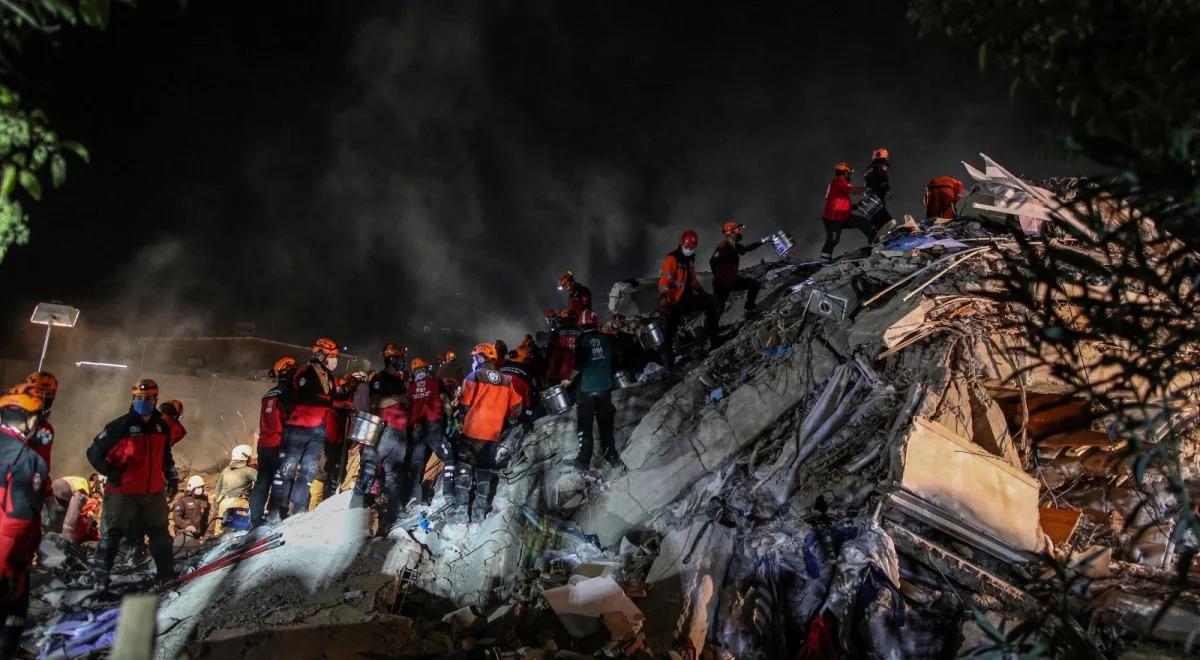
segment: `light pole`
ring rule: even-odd
[[[72,328],[76,325],[80,312],[77,308],[59,304],[47,303],[40,303],[36,306],[31,319],[31,323],[46,325],[46,331],[37,370],[41,372],[47,351],[52,327],[56,326]]]

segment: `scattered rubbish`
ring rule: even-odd
[[[710,391],[709,396],[709,400],[712,402],[718,402],[725,398],[725,393],[724,389],[720,387],[716,387]]]
[[[580,638],[589,636],[597,632],[601,623],[601,617],[606,613],[618,612],[631,622],[640,624],[644,619],[642,612],[624,592],[618,583],[609,577],[598,577],[544,591],[543,597],[572,636]]]

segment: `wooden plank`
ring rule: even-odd
[[[1038,509],[1042,529],[1056,546],[1066,544],[1071,538],[1077,529],[1081,515],[1080,511],[1050,507],[1042,507]]]
[[[1120,439],[1111,439],[1106,432],[1090,430],[1077,430],[1053,434],[1041,439],[1037,443],[1038,448],[1081,447],[1088,447],[1111,448],[1120,443]]]
[[[1079,399],[1069,399],[1050,407],[1036,406],[1030,406],[1030,415],[1027,427],[1030,437],[1039,438],[1052,434],[1070,431],[1086,429],[1090,423],[1086,415],[1086,401]]]

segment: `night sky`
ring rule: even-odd
[[[919,213],[923,182],[939,173],[964,177],[959,161],[985,152],[1030,177],[1081,173],[1049,150],[1037,99],[1010,101],[1006,80],[977,73],[975,54],[940,39],[917,39],[900,2],[729,4],[686,2],[224,2],[145,2],[135,10],[118,10],[107,34],[68,31],[57,49],[33,48],[23,64],[32,85],[26,96],[47,110],[61,134],[89,145],[92,164],[71,163],[67,185],[33,206],[32,242],[12,250],[0,268],[17,319],[4,343],[10,353],[34,351],[27,313],[38,300],[59,300],[82,308],[90,328],[145,335],[230,334],[236,321],[255,322],[260,336],[306,344],[324,334],[367,354],[389,339],[429,349],[465,348],[479,339],[514,339],[540,325],[540,309],[561,304],[555,278],[566,267],[592,287],[601,305],[613,280],[652,274],[684,228],[698,229],[704,263],[726,218],[748,223],[752,238],[783,227],[799,238],[801,257],[819,253],[822,197],[834,163],[846,159],[862,172],[874,147],[888,146],[893,160],[893,213]],[[448,347],[419,331],[427,323],[466,329],[467,337]]]

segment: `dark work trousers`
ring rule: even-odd
[[[492,486],[491,482],[497,452],[500,446],[500,442],[477,440],[462,436],[457,441],[458,465],[458,473],[455,480],[456,501],[459,506],[466,506],[470,500],[470,495],[473,485],[475,498],[472,514],[472,520],[480,522],[488,513]]]
[[[262,525],[265,521],[265,511],[273,480],[281,465],[281,447],[258,447],[258,472],[260,476],[255,483],[249,499],[249,503],[252,525],[257,526]]]
[[[744,309],[747,314],[755,311],[757,297],[762,285],[755,279],[739,275],[735,282],[725,285],[714,282],[713,287],[718,307],[719,313],[723,313],[730,296],[734,291],[748,291]]]
[[[388,527],[395,521],[408,499],[402,489],[407,448],[407,432],[390,426],[385,426],[377,446],[361,445],[360,470],[355,487],[355,497],[369,502],[377,479],[380,484],[380,491],[387,496],[387,505],[382,522]]]
[[[110,493],[105,494],[102,512],[105,531],[97,547],[94,559],[94,570],[98,578],[107,579],[120,548],[121,542],[133,529],[149,538],[149,550],[156,566],[157,576],[160,580],[168,580],[176,577],[173,565],[172,539],[168,532],[167,503],[163,492],[144,494]]]
[[[406,498],[415,498],[422,499],[422,483],[424,478],[425,468],[431,454],[436,455],[444,461],[449,448],[445,438],[442,422],[438,421],[413,422],[410,440],[410,453],[407,460],[406,477],[404,491]]]
[[[843,230],[850,229],[857,229],[864,235],[869,243],[874,242],[876,228],[868,219],[853,214],[844,222],[835,222],[823,220],[826,233],[826,238],[821,255],[823,261],[827,263],[832,261],[833,251],[840,241]]]
[[[25,627],[25,622],[30,601],[29,568],[8,579],[9,583],[5,592],[0,592],[0,615],[3,619],[4,630],[0,632],[0,660],[8,660],[16,656],[20,646],[20,638]]]
[[[711,341],[715,340],[718,334],[719,326],[719,309],[715,298],[706,292],[687,289],[678,302],[667,308],[664,326],[664,341],[661,351],[661,356],[667,369],[672,369],[674,362],[674,343],[677,330],[684,317],[692,313],[702,311],[705,315],[705,328],[707,337]]]
[[[577,424],[578,452],[575,461],[579,469],[587,469],[593,455],[593,419],[599,428],[601,450],[606,460],[610,463],[620,462],[620,457],[615,447],[614,428],[615,407],[612,402],[611,390],[599,392],[580,392],[577,407]]]
[[[282,437],[281,464],[275,475],[270,497],[271,507],[278,512],[281,518],[286,518],[291,513],[302,513],[308,510],[310,499],[310,486],[319,473],[326,440],[324,426],[305,427],[297,426],[285,426]]]

